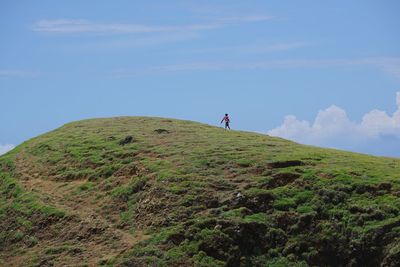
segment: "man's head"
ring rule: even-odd
[[[228,116],[228,114],[225,114],[225,116]]]

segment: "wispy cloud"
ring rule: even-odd
[[[0,144],[0,155],[2,155],[6,153],[15,148],[15,146],[11,144]]]
[[[71,33],[87,33],[110,34],[139,33],[169,32],[173,31],[184,30],[199,30],[213,28],[215,27],[215,25],[209,24],[198,24],[175,26],[156,26],[136,24],[106,23],[97,23],[86,20],[74,20],[61,19],[57,20],[42,20],[35,23],[32,29],[37,32],[52,33],[62,33],[66,34]]]
[[[21,70],[9,69],[0,69],[0,79],[15,78],[32,78],[37,77],[38,73],[37,72]]]
[[[114,38],[100,42],[96,42],[92,41],[84,44],[79,44],[79,48],[90,50],[101,49],[99,50],[108,49],[123,49],[127,48],[131,49],[133,48],[150,47],[155,46],[184,41],[192,40],[198,37],[198,33],[194,32],[179,32],[175,33],[163,33],[152,35],[130,37],[128,38],[118,39]]]
[[[274,19],[274,17],[273,16],[257,15],[249,15],[245,16],[240,16],[228,17],[218,18],[214,20],[217,21],[225,23],[229,23],[248,22],[259,22],[266,21]]]
[[[190,52],[201,53],[217,53],[226,52],[231,53],[250,54],[269,53],[287,51],[293,50],[306,47],[312,44],[305,42],[295,42],[273,43],[268,43],[264,42],[262,43],[256,43],[240,45],[219,47],[202,48],[190,50]]]
[[[159,32],[194,31],[213,29],[224,27],[231,24],[244,23],[261,22],[270,20],[274,17],[259,15],[248,15],[250,16],[231,17],[214,19],[199,23],[175,25],[151,25],[131,23],[102,23],[85,20],[58,19],[54,20],[41,20],[36,22],[32,27],[33,31],[44,33],[73,34],[85,33],[100,34],[107,34],[152,33]]]
[[[392,75],[396,75],[400,74],[397,72],[400,68],[400,58],[394,57],[380,57],[376,58],[346,59],[323,59],[319,60],[307,59],[298,59],[276,60],[252,62],[197,62],[166,65],[135,69],[122,69],[113,71],[112,76],[119,78],[133,76],[166,72],[200,71],[240,70],[275,69],[304,69],[308,68],[312,69],[319,68],[326,68],[347,67],[351,68],[358,67],[373,67]]]

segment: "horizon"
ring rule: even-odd
[[[4,149],[2,154],[0,150],[0,156],[9,152],[18,146],[35,138],[61,128],[68,124],[93,120],[109,119],[124,118],[149,118],[173,120],[196,123],[222,129],[224,129],[224,125],[217,123],[212,124],[193,120],[185,119],[178,119],[170,117],[147,116],[137,115],[131,115],[133,116],[125,115],[120,115],[118,116],[105,117],[89,118],[84,118],[79,120],[67,122],[58,126],[55,128],[23,141],[19,145],[15,145],[7,144],[11,146],[8,150]],[[297,143],[301,145],[309,146],[319,148],[323,148],[336,150],[346,152],[354,153],[358,154],[369,155],[377,157],[390,158],[399,158],[394,156],[376,155],[343,149],[332,147],[324,146],[326,147],[309,144],[301,143],[294,140],[288,139],[287,138],[275,135],[270,135],[266,133],[254,131],[249,131],[245,129],[233,129],[225,131],[241,132],[244,133],[264,135],[264,136],[269,137],[280,138],[289,141]]]
[[[143,1],[79,1],[57,2],[46,0],[17,2],[6,0],[0,3],[0,59],[0,155],[29,139],[76,120],[104,117],[144,115],[189,120],[218,126],[223,115],[229,112],[232,122],[232,129],[274,135],[300,143],[380,156],[400,157],[400,43],[398,11],[400,3],[394,0],[379,2],[373,0],[348,2],[343,0],[323,4],[316,0],[293,3],[286,1],[255,1],[250,4],[239,1],[154,1],[150,3]]]

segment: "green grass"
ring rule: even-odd
[[[25,192],[18,183],[17,175],[15,165],[9,153],[7,155],[0,158],[0,244],[0,248],[5,248],[16,253],[23,247],[31,248],[38,244],[38,240],[36,236],[36,228],[38,224],[42,223],[50,218],[55,221],[64,218],[65,212],[54,207],[41,203],[33,194]],[[0,257],[2,250],[4,249],[0,249]]]
[[[113,223],[125,229],[142,229],[151,233],[152,238],[139,244],[121,256],[103,261],[104,265],[119,264],[166,266],[180,265],[193,266],[225,266],[237,261],[242,266],[336,266],[344,265],[376,266],[385,261],[395,262],[400,234],[400,160],[301,145],[281,139],[254,133],[231,131],[193,122],[159,118],[133,117],[87,120],[67,124],[60,128],[30,140],[0,158],[0,218],[12,219],[14,232],[0,230],[0,244],[14,244],[16,248],[34,246],[42,241],[31,232],[39,223],[32,218],[65,218],[65,212],[41,202],[41,196],[31,192],[24,192],[18,180],[20,176],[16,162],[17,156],[26,161],[30,168],[44,179],[52,178],[66,183],[84,181],[66,196],[71,199],[95,201],[102,213],[98,216],[109,216]],[[133,136],[135,142],[122,146],[118,143],[127,136]],[[293,166],[273,167],[286,162],[302,162]],[[157,134],[155,129],[167,129],[169,133]]]

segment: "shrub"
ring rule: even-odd
[[[276,200],[273,206],[275,209],[283,211],[288,211],[290,209],[295,207],[296,205],[296,200],[293,198],[284,198]]]
[[[241,167],[247,167],[251,166],[252,162],[251,160],[247,159],[241,159],[237,161],[237,164]]]
[[[129,200],[130,196],[138,192],[143,189],[146,184],[148,180],[148,178],[147,177],[137,176],[138,177],[134,177],[128,185],[115,188],[112,193],[112,197],[118,198],[125,201]]]
[[[208,255],[204,252],[202,251],[192,257],[194,264],[194,266],[197,267],[221,267],[226,266],[225,262],[217,260],[211,257],[207,256]]]
[[[297,207],[297,212],[302,213],[308,213],[313,212],[313,208],[310,206],[305,205]]]
[[[14,232],[13,236],[13,240],[16,242],[20,241],[24,238],[25,234],[22,232],[18,230]]]

